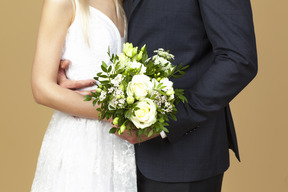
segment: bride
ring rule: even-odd
[[[109,58],[107,51],[109,46],[111,53],[117,54],[122,51],[125,34],[125,18],[121,0],[45,0],[43,9],[32,72],[32,89],[34,97],[37,103],[47,106],[55,110],[43,140],[39,156],[35,175],[31,191],[36,192],[136,192],[136,169],[133,145],[114,135],[109,134],[110,121],[97,121],[97,112],[90,102],[84,102],[82,94],[90,90],[81,90],[77,92],[60,87],[57,83],[57,76],[60,60],[68,59],[72,62],[66,72],[68,79],[75,80],[91,79],[100,69],[102,60],[109,64]]]

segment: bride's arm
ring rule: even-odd
[[[43,7],[43,11],[40,24],[35,56],[32,69],[32,89],[34,97],[37,103],[68,113],[75,116],[90,118],[97,118],[97,112],[90,102],[83,102],[83,96],[70,90],[60,87],[57,83],[57,76],[59,64],[62,52],[62,48],[64,43],[68,28],[72,22],[74,15],[74,11],[73,6],[70,0],[45,0]]]

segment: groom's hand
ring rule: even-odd
[[[70,61],[68,60],[61,60],[58,71],[57,77],[57,81],[58,85],[64,88],[70,89],[82,95],[89,95],[91,94],[90,91],[78,91],[78,89],[89,87],[93,86],[95,81],[96,80],[91,79],[85,80],[72,80],[68,79],[66,75],[66,71],[68,68],[70,64]]]
[[[115,135],[116,135],[123,139],[128,141],[129,143],[134,144],[144,142],[146,141],[154,138],[160,136],[160,134],[152,135],[151,137],[147,137],[147,136],[143,134],[142,136],[142,140],[140,141],[139,137],[136,136],[136,130],[132,131],[132,136],[129,131],[126,130],[122,133],[124,134],[119,135],[116,131]]]

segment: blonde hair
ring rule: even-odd
[[[85,39],[89,46],[88,31],[88,26],[90,13],[89,6],[89,0],[72,0],[75,11],[76,9],[75,1],[78,1],[79,7],[79,14],[81,18],[82,27],[83,33]],[[126,34],[127,24],[126,17],[122,4],[123,0],[114,0],[115,5],[116,9],[117,18],[119,19],[122,18],[124,19],[124,34]]]

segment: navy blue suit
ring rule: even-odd
[[[186,75],[178,79],[172,79],[175,87],[184,89],[189,104],[178,104],[177,121],[170,120],[169,132],[166,139],[159,137],[140,144],[135,145],[137,166],[144,176],[155,181],[168,182],[190,182],[209,178],[224,172],[229,166],[229,148],[233,150],[239,160],[236,136],[230,109],[229,103],[255,76],[257,72],[257,57],[251,6],[249,0],[124,0],[124,6],[128,21],[128,41],[139,47],[146,43],[149,56],[153,55],[153,50],[163,48],[175,55],[175,63],[182,63],[190,66],[186,71]]]

